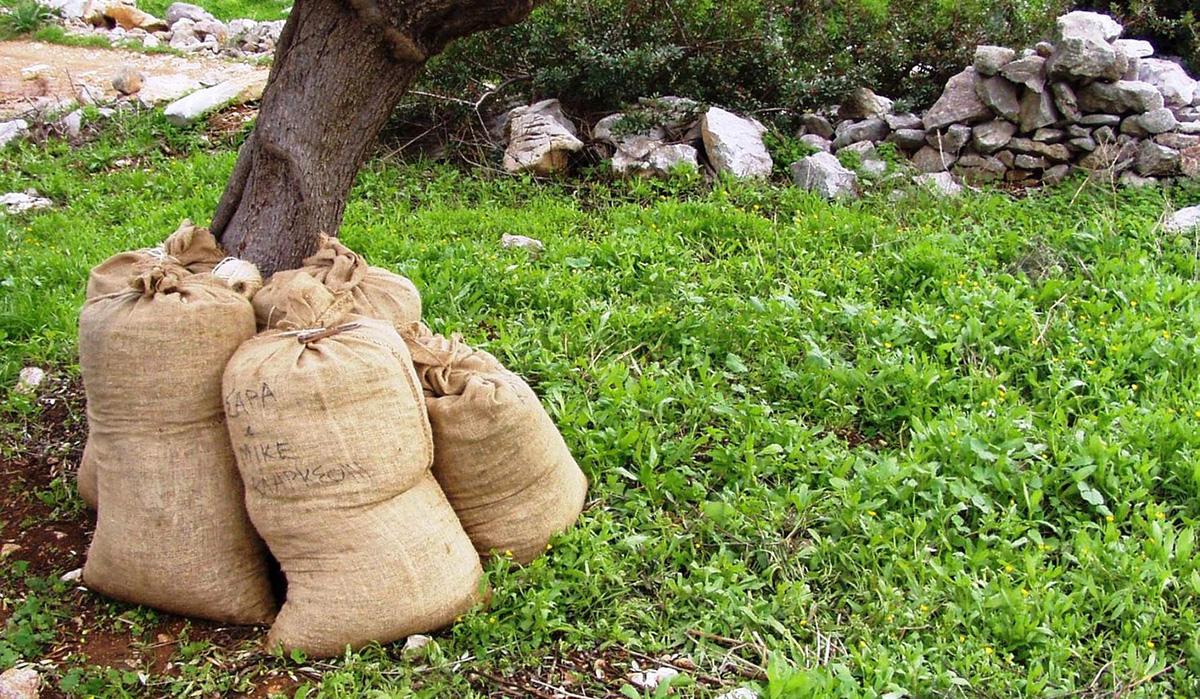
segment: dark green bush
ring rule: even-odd
[[[1017,3],[988,0],[746,0],[657,0],[649,3],[624,0],[583,0],[548,4],[520,25],[461,41],[431,65],[424,78],[427,91],[456,95],[479,94],[481,81],[497,82],[524,75],[530,97],[557,96],[574,112],[595,113],[615,109],[642,96],[677,94],[743,111],[771,108],[802,109],[837,102],[849,88],[860,84],[918,107],[935,100],[945,79],[969,63],[976,43],[996,43],[1023,46],[1049,35],[1055,16],[1069,5],[1069,0],[1026,0]]]

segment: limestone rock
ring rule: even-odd
[[[111,4],[104,9],[104,16],[115,23],[121,28],[128,31],[136,28],[151,31],[155,31],[167,28],[167,23],[163,20],[155,17],[131,4]]]
[[[970,67],[949,79],[939,99],[924,116],[923,123],[927,129],[941,128],[957,122],[970,124],[990,119],[993,115],[992,111],[979,97],[976,90],[976,84],[980,79],[974,68]]]
[[[1091,37],[1097,37],[1104,41],[1110,42],[1118,38],[1123,31],[1123,27],[1110,16],[1094,12],[1074,11],[1058,17],[1056,21],[1059,41],[1072,38]]]
[[[836,136],[833,142],[833,148],[837,150],[847,145],[861,141],[869,141],[876,142],[883,141],[889,133],[889,128],[882,118],[874,117],[862,121],[854,122],[842,122],[836,132]]]
[[[1015,157],[1014,167],[1025,170],[1041,170],[1046,169],[1049,165],[1048,161],[1044,157],[1027,154],[1020,154]]]
[[[1079,107],[1086,112],[1100,112],[1110,114],[1142,113],[1161,108],[1165,105],[1163,96],[1154,85],[1141,81],[1118,81],[1113,83],[1093,82],[1078,92]]]
[[[763,141],[763,135],[766,130],[758,120],[743,118],[718,107],[712,107],[701,117],[701,133],[709,160],[719,172],[728,172],[738,177],[766,178],[771,174],[773,163]]]
[[[46,372],[39,367],[29,366],[22,369],[19,373],[17,383],[15,387],[16,392],[27,394],[36,392],[39,385],[45,380]]]
[[[926,188],[935,194],[945,197],[954,197],[960,195],[963,190],[962,186],[957,183],[952,175],[948,172],[936,172],[917,175],[913,178],[915,183]]]
[[[685,167],[694,171],[699,170],[698,152],[693,146],[686,144],[668,144],[644,138],[625,141],[617,150],[612,159],[613,170],[619,174],[629,174],[659,176],[669,175],[676,168]]]
[[[807,133],[817,135],[825,139],[832,140],[835,134],[835,130],[827,118],[818,114],[812,113],[808,113],[801,116],[801,122]]]
[[[1169,176],[1174,174],[1178,171],[1180,163],[1180,151],[1161,145],[1149,140],[1142,142],[1139,148],[1134,167],[1137,173],[1144,176]]]
[[[504,233],[501,239],[501,247],[506,248],[511,248],[524,249],[535,255],[544,250],[544,244],[540,240],[527,236]]]
[[[1066,132],[1060,129],[1048,128],[1043,127],[1036,130],[1032,137],[1033,141],[1045,143],[1057,143],[1063,141],[1066,136]]]
[[[880,117],[891,113],[894,106],[894,101],[876,94],[870,89],[863,87],[858,87],[853,90],[839,107],[837,115],[840,119],[862,120]]]
[[[972,130],[972,143],[979,152],[986,154],[993,153],[1005,147],[1017,132],[1017,126],[1010,122],[1002,120],[994,120],[975,126]]]
[[[145,78],[140,89],[137,94],[137,99],[144,107],[150,107],[175,100],[202,87],[199,81],[182,74],[177,75],[153,76]]]
[[[1182,107],[1191,105],[1196,96],[1197,82],[1188,75],[1181,66],[1173,62],[1162,59],[1148,58],[1141,61],[1139,72],[1139,79],[1156,87],[1162,95],[1166,106]]]
[[[246,76],[225,81],[214,86],[198,90],[167,106],[164,113],[169,122],[177,126],[189,126],[208,113],[221,110],[227,106],[260,99],[267,81],[267,75],[260,73],[252,73]]]
[[[115,90],[123,95],[130,95],[139,91],[143,85],[144,75],[136,67],[131,64],[125,64],[112,79],[112,85]]]
[[[1176,130],[1180,124],[1171,111],[1165,108],[1161,108],[1147,112],[1136,117],[1139,125],[1147,134],[1156,135]]]
[[[1026,138],[1014,138],[1007,144],[1008,148],[1016,152],[1043,156],[1055,162],[1066,162],[1070,160],[1070,151],[1064,144],[1058,143],[1053,144],[1037,142]]]
[[[1039,56],[1027,56],[1013,61],[1002,68],[1001,73],[1005,78],[1015,83],[1023,85],[1029,89],[1039,92],[1044,91],[1046,82],[1045,73],[1045,63],[1046,59]]]
[[[1193,229],[1200,228],[1200,206],[1190,206],[1176,211],[1165,220],[1163,226],[1164,230],[1171,232],[1191,232]]]
[[[0,149],[6,146],[10,143],[22,137],[29,131],[29,123],[23,119],[16,119],[4,122],[0,122]]]
[[[962,180],[969,183],[977,184],[999,180],[1003,178],[1007,168],[999,158],[992,156],[986,156],[974,153],[969,153],[959,158],[955,165],[955,171]]]
[[[84,18],[91,0],[41,0],[41,4],[53,10],[57,11],[60,17],[67,20],[74,19],[80,20]]]
[[[916,151],[926,145],[926,136],[927,132],[922,128],[912,129],[905,128],[894,131],[888,135],[886,141],[896,144],[897,147],[905,151]]]
[[[1045,170],[1042,175],[1042,179],[1043,183],[1052,185],[1062,182],[1071,173],[1071,166],[1064,164],[1057,164]]]
[[[1196,145],[1181,149],[1180,154],[1180,172],[1186,177],[1196,179],[1200,179],[1200,145]]]
[[[1144,40],[1126,39],[1119,39],[1112,42],[1115,46],[1123,51],[1132,59],[1137,59],[1146,58],[1154,55],[1155,51],[1153,45],[1149,42]]]
[[[168,8],[166,12],[165,19],[168,25],[173,25],[179,20],[185,18],[197,23],[207,20],[214,20],[215,18],[211,13],[199,6],[192,4],[181,2],[174,2]]]
[[[1097,141],[1090,137],[1072,138],[1066,142],[1069,147],[1082,152],[1093,152],[1098,146]]]
[[[1019,124],[1022,132],[1031,132],[1042,127],[1053,125],[1059,120],[1059,116],[1054,106],[1053,97],[1049,91],[1036,92],[1027,88],[1022,97],[1020,105],[1020,117]]]
[[[1139,189],[1156,187],[1160,184],[1157,179],[1141,176],[1132,171],[1127,170],[1120,175],[1118,182],[1121,186]]]
[[[913,165],[922,172],[927,173],[946,171],[956,162],[957,158],[955,154],[939,150],[930,146],[926,145],[915,153],[912,159]]]
[[[1072,87],[1066,83],[1056,82],[1051,85],[1051,92],[1053,96],[1055,106],[1066,121],[1074,123],[1080,121],[1084,116],[1079,108],[1076,94]]]
[[[817,153],[801,159],[789,167],[796,185],[828,199],[853,198],[857,196],[857,177],[855,173],[844,167],[835,156],[827,153]]]
[[[581,151],[584,145],[577,137],[575,126],[563,113],[557,99],[551,99],[511,110],[508,124],[509,142],[503,158],[503,167],[510,173],[529,172],[538,175],[548,175],[564,170],[569,162],[569,153]]]
[[[1105,40],[1096,36],[1066,38],[1059,42],[1054,53],[1046,62],[1046,71],[1050,78],[1058,80],[1100,79],[1107,80],[1118,80],[1124,76],[1129,66],[1128,56],[1122,51]]]
[[[38,672],[30,668],[12,668],[0,674],[0,699],[38,699],[40,691],[41,680]]]
[[[1082,169],[1094,171],[1106,171],[1112,174],[1117,174],[1132,167],[1137,156],[1137,148],[1130,144],[1100,143],[1097,148],[1079,161],[1079,165]]]
[[[1185,134],[1168,132],[1158,135],[1153,139],[1159,144],[1173,148],[1180,149],[1185,149],[1200,145],[1200,135]]]
[[[971,138],[972,128],[961,124],[953,124],[944,130],[936,130],[928,133],[926,139],[927,144],[936,149],[957,155]]]
[[[801,142],[821,152],[832,153],[832,143],[829,139],[824,138],[817,134],[810,133],[805,135],[800,138]]]
[[[924,129],[924,125],[922,119],[917,115],[910,113],[898,115],[891,114],[884,115],[883,118],[889,128],[893,131],[903,129]]]
[[[1079,119],[1080,124],[1086,126],[1114,126],[1119,124],[1123,120],[1119,115],[1098,113],[1096,114],[1088,114]]]
[[[977,94],[981,101],[997,114],[1011,121],[1017,121],[1020,116],[1021,104],[1018,96],[1017,87],[1010,81],[997,75],[979,80],[976,84]]]
[[[878,153],[874,143],[868,140],[864,140],[849,145],[839,150],[839,154],[844,153],[854,153],[858,158],[858,170],[864,175],[871,178],[877,178],[886,174],[888,169],[887,164]]]
[[[0,207],[4,207],[7,214],[17,214],[32,210],[50,207],[52,203],[49,199],[39,196],[35,190],[30,189],[23,192],[12,192],[0,196]]]
[[[1016,58],[1016,51],[1010,48],[999,46],[981,45],[976,47],[974,56],[973,67],[980,76],[989,77],[997,75],[1001,69]]]

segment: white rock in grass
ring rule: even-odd
[[[268,77],[260,72],[246,76],[232,79],[192,93],[167,106],[164,112],[169,122],[177,126],[186,126],[194,123],[207,114],[236,104],[261,98]]]
[[[185,75],[167,75],[163,76],[151,76],[146,78],[137,94],[137,99],[144,107],[150,107],[175,100],[189,93],[201,88],[200,82]]]
[[[82,568],[77,568],[62,575],[60,579],[65,582],[78,582],[82,580]]]
[[[678,670],[668,667],[660,667],[653,670],[648,670],[644,672],[635,672],[630,676],[630,680],[636,687],[646,690],[652,690],[657,689],[660,684],[673,678],[680,674]]]
[[[762,139],[766,128],[758,121],[741,117],[718,107],[712,107],[703,116],[700,123],[703,141],[710,160],[719,172],[727,172],[738,177],[768,178],[771,174],[773,162]]]
[[[735,689],[730,692],[718,696],[717,699],[759,699],[759,694],[750,688],[743,687]]]
[[[517,248],[527,250],[534,254],[539,253],[544,250],[544,243],[537,239],[523,235],[509,234],[502,234],[501,243],[501,247],[506,248]]]
[[[19,373],[18,380],[15,389],[17,393],[33,393],[44,380],[46,375],[44,370],[38,367],[24,367]]]
[[[430,636],[419,634],[415,634],[407,637],[402,650],[405,652],[413,651],[421,649],[430,644],[432,640]]]
[[[829,153],[820,152],[801,159],[789,167],[796,185],[828,199],[853,198],[857,195],[857,177],[855,173],[841,165],[838,159]]]
[[[38,672],[30,668],[12,668],[0,674],[0,699],[38,699],[41,680]]]
[[[569,153],[581,150],[585,146],[577,136],[576,126],[564,114],[557,99],[542,101],[526,107],[520,107],[510,110],[507,125],[508,143],[503,160],[504,169],[511,173],[530,172],[537,175],[547,175],[564,170],[569,162]]]
[[[935,194],[947,197],[952,197],[960,195],[963,190],[962,186],[957,183],[949,172],[938,172],[918,175],[913,178],[915,182],[925,187]]]
[[[1163,228],[1169,232],[1191,232],[1195,229],[1200,229],[1200,206],[1193,206],[1181,209],[1175,212],[1164,221]]]
[[[8,214],[17,214],[36,209],[47,208],[53,204],[50,200],[38,195],[36,191],[31,189],[24,192],[14,192],[0,195],[0,206],[3,206]]]
[[[19,138],[23,137],[29,128],[29,123],[22,119],[15,119],[15,120],[4,122],[0,122],[0,148]]]

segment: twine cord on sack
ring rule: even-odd
[[[260,272],[253,263],[233,257],[226,257],[213,268],[212,275],[226,283],[232,291],[249,299],[262,287],[263,281]]]
[[[362,325],[357,322],[352,322],[329,328],[313,328],[292,330],[282,333],[283,336],[295,336],[300,343],[307,344],[326,338],[331,337],[350,330],[358,328]]]

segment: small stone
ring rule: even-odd
[[[1057,18],[1056,22],[1059,40],[1086,37],[1098,37],[1104,41],[1112,41],[1120,37],[1124,28],[1110,16],[1094,12],[1078,11],[1073,11]]]
[[[1077,96],[1071,86],[1065,83],[1059,82],[1051,84],[1051,91],[1054,100],[1054,104],[1065,119],[1069,122],[1078,122],[1084,117],[1078,106]]]
[[[1119,176],[1118,183],[1123,186],[1130,188],[1141,189],[1153,187],[1157,187],[1159,183],[1156,179],[1147,177],[1140,176],[1132,171],[1125,171]]]
[[[152,76],[146,78],[137,94],[137,100],[142,106],[150,107],[175,100],[200,88],[201,84],[196,80],[185,75],[178,75]]]
[[[0,149],[6,146],[10,143],[23,137],[29,131],[29,123],[23,119],[16,119],[10,121],[0,122]]]
[[[1154,135],[1162,134],[1177,129],[1180,123],[1169,109],[1163,108],[1147,112],[1137,117],[1140,126],[1147,132]]]
[[[1045,143],[1055,143],[1060,142],[1065,139],[1066,133],[1064,130],[1052,128],[1039,128],[1033,133],[1032,140]]]
[[[910,113],[900,115],[888,114],[882,117],[890,129],[894,131],[904,129],[916,130],[917,129],[924,130],[924,125],[922,119],[917,115]]]
[[[1200,228],[1200,206],[1193,206],[1180,209],[1165,219],[1163,226],[1164,230],[1171,232],[1189,232],[1193,229]]]
[[[1139,81],[1118,81],[1113,83],[1093,82],[1082,89],[1078,94],[1080,108],[1086,112],[1099,112],[1110,114],[1142,113],[1161,108],[1165,105],[1162,95],[1154,85]]]
[[[874,145],[871,141],[861,141],[845,147],[838,153],[854,153],[859,158],[858,170],[864,175],[871,178],[881,177],[888,172],[887,163],[882,159]]]
[[[1180,168],[1181,174],[1185,177],[1196,179],[1200,179],[1200,145],[1186,147],[1180,150]]]
[[[536,254],[544,251],[544,244],[540,240],[522,235],[504,233],[501,239],[501,247],[506,248],[515,248],[524,249]]]
[[[82,580],[82,568],[77,568],[62,575],[60,579],[65,582],[78,582]]]
[[[1078,120],[1081,125],[1090,126],[1116,126],[1122,121],[1122,117],[1114,114],[1107,114],[1099,113],[1097,114],[1089,114],[1084,116]]]
[[[1076,138],[1068,140],[1067,145],[1071,148],[1084,152],[1091,152],[1095,150],[1098,144],[1095,140],[1090,137],[1085,137],[1083,138]]]
[[[1007,146],[1012,150],[1017,152],[1043,156],[1055,162],[1066,162],[1070,160],[1070,152],[1066,145],[1061,143],[1053,144],[1042,143],[1025,138],[1013,138]]]
[[[1005,165],[1005,167],[1010,169],[1014,167],[1015,163],[1015,153],[1009,150],[1003,150],[995,154],[995,158]]]
[[[874,117],[862,121],[854,122],[842,122],[836,131],[836,137],[833,141],[833,147],[835,151],[847,145],[863,141],[879,142],[884,140],[889,132],[889,128],[882,118]]]
[[[1130,39],[1119,39],[1112,42],[1116,47],[1120,49],[1132,58],[1146,58],[1154,55],[1155,49],[1149,41]]]
[[[670,667],[660,667],[653,670],[648,670],[644,672],[634,672],[629,678],[631,683],[637,687],[644,690],[653,690],[657,689],[659,685],[679,675],[679,671]]]
[[[130,95],[136,93],[142,88],[144,76],[135,66],[126,63],[118,72],[111,81],[113,88],[123,95]]]
[[[22,550],[21,546],[12,542],[0,545],[0,561]],[[4,695],[0,694],[0,698]]]
[[[789,166],[796,185],[828,199],[853,198],[857,196],[857,177],[855,173],[841,165],[837,158],[831,154],[822,152],[805,157]]]
[[[51,207],[52,203],[49,199],[39,196],[35,190],[30,189],[24,192],[12,192],[0,196],[0,206],[3,206],[6,212],[11,215],[23,213],[27,211]]]
[[[1021,106],[1016,86],[1008,80],[1000,76],[995,76],[980,80],[976,84],[977,94],[981,101],[985,104],[996,114],[1014,122],[1019,119]]]
[[[1119,133],[1135,137],[1144,137],[1150,134],[1141,126],[1140,119],[1141,115],[1132,115],[1127,117],[1123,120],[1119,130]]]
[[[1200,145],[1200,135],[1173,133],[1162,133],[1154,137],[1155,142],[1168,147],[1179,149],[1185,149]]]
[[[774,165],[763,141],[765,127],[758,121],[741,117],[718,107],[712,107],[700,118],[704,145],[710,161],[718,172],[728,172],[738,177],[768,178]]]
[[[915,183],[926,188],[935,194],[945,197],[954,197],[960,195],[963,190],[962,186],[957,183],[952,175],[948,172],[936,172],[917,175],[913,178]]]
[[[1044,183],[1053,185],[1062,182],[1071,173],[1071,166],[1064,164],[1057,164],[1045,170],[1042,175],[1042,179]]]
[[[161,41],[156,35],[148,35],[142,38],[142,44],[144,48],[156,48],[161,45]]]
[[[976,47],[973,66],[979,75],[989,77],[997,75],[1001,69],[1016,58],[1016,51],[1010,48],[999,46],[981,45]]]
[[[71,139],[76,139],[80,137],[82,132],[82,123],[83,111],[79,109],[75,109],[54,122],[54,127],[58,132]]]
[[[916,152],[912,159],[914,166],[922,172],[927,173],[946,171],[956,162],[957,156],[951,153],[939,150],[927,145]]]
[[[801,116],[801,122],[807,134],[814,134],[828,140],[833,140],[835,133],[834,128],[827,118],[818,114],[812,113]]]
[[[169,25],[173,25],[181,19],[186,19],[196,22],[215,19],[213,15],[201,7],[196,5],[182,2],[175,2],[168,7],[165,16],[166,21]]]
[[[1059,116],[1055,108],[1053,98],[1049,91],[1038,92],[1027,88],[1022,97],[1020,105],[1020,116],[1019,125],[1022,132],[1032,132],[1042,127],[1053,125],[1058,122]]]
[[[12,668],[0,674],[0,699],[38,699],[40,691],[41,680],[38,672],[30,668]]]
[[[927,144],[936,149],[957,155],[972,137],[972,128],[961,124],[953,124],[944,130],[938,130],[927,133],[926,140]]]
[[[1182,67],[1176,63],[1164,59],[1146,58],[1141,61],[1139,71],[1139,79],[1156,87],[1162,95],[1166,106],[1190,106],[1196,97],[1197,81],[1188,76]]]
[[[172,103],[165,108],[164,113],[169,122],[180,127],[191,125],[210,112],[218,111],[228,106],[254,100],[261,98],[268,77],[260,72],[251,74],[223,82],[211,87],[194,92]]]
[[[1180,151],[1160,145],[1152,141],[1143,141],[1138,150],[1138,154],[1134,166],[1137,173],[1144,176],[1169,176],[1178,172],[1180,163]]]
[[[1116,131],[1110,126],[1101,126],[1095,130],[1094,135],[1096,142],[1100,144],[1115,143],[1117,139]]]
[[[928,129],[941,128],[957,122],[970,124],[993,118],[993,111],[977,97],[976,84],[980,79],[974,68],[968,68],[949,79],[940,97],[925,115],[923,119],[924,126]]]
[[[802,135],[799,140],[803,143],[819,151],[828,153],[832,153],[832,141],[814,133]]]
[[[19,373],[17,384],[15,390],[19,393],[33,393],[44,380],[46,375],[44,370],[38,367],[24,367]]]
[[[1029,89],[1039,92],[1045,90],[1045,58],[1038,56],[1029,56],[1009,62],[1001,71],[1001,75],[1015,83],[1023,85]]]
[[[1067,126],[1066,132],[1068,138],[1089,138],[1092,134],[1092,129],[1078,124],[1074,124]]]
[[[751,689],[747,688],[738,688],[719,696],[716,699],[759,699],[758,693]]]
[[[418,634],[408,636],[401,651],[408,652],[418,650],[424,648],[432,642],[432,638],[426,635]],[[525,237],[523,236],[513,236],[516,237]]]
[[[1015,134],[1018,126],[1010,122],[1002,120],[994,120],[975,126],[972,131],[972,142],[977,150],[984,154],[993,153],[1005,147]]]
[[[862,120],[880,117],[891,113],[894,106],[894,101],[877,95],[870,89],[863,87],[858,87],[853,90],[839,108],[837,114],[840,119]]]
[[[1055,46],[1049,42],[1045,41],[1039,41],[1034,47],[1034,53],[1038,56],[1044,58],[1048,58],[1054,54]]]
[[[1025,154],[1018,154],[1015,159],[1015,167],[1020,169],[1029,170],[1040,170],[1045,169],[1050,165],[1044,157]]]
[[[955,165],[955,172],[965,183],[978,184],[999,180],[1003,178],[1007,168],[999,158],[994,156],[984,156],[973,153],[968,153],[960,158]]]
[[[918,150],[926,145],[926,131],[922,128],[917,129],[899,129],[888,135],[886,141],[893,143],[899,148],[909,152]]]
[[[1100,143],[1095,150],[1079,160],[1079,166],[1083,169],[1093,171],[1105,171],[1111,174],[1116,174],[1128,169],[1133,166],[1138,153],[1136,148],[1129,145],[1119,145],[1115,143]]]
[[[1047,59],[1046,70],[1048,76],[1057,80],[1073,80],[1088,79],[1117,80],[1123,77],[1128,69],[1129,60],[1126,54],[1102,38],[1096,36],[1067,38],[1060,41],[1051,56]]]

